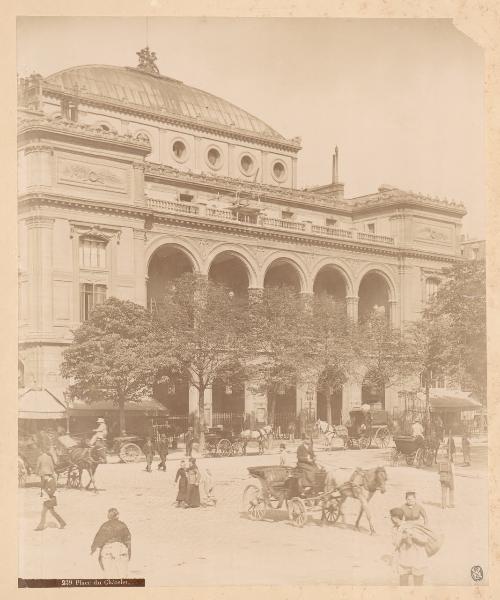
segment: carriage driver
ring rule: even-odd
[[[104,443],[105,443],[107,436],[107,427],[104,419],[101,417],[97,419],[97,427],[94,431],[94,434],[90,441],[89,445],[94,446],[97,440],[99,440]]]
[[[309,487],[313,487],[315,483],[315,473],[321,471],[321,468],[316,465],[314,452],[313,452],[310,440],[304,439],[297,449],[297,468],[301,471],[304,482]]]

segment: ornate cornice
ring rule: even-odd
[[[28,228],[47,228],[51,229],[55,221],[54,218],[43,215],[34,215],[26,218],[25,221]]]
[[[44,144],[33,144],[24,147],[24,155],[28,155],[32,153],[37,153],[42,152],[47,153],[51,155],[53,154],[54,149],[52,146]]]
[[[135,205],[126,205],[66,196],[44,192],[24,194],[19,199],[19,209],[22,210],[44,205],[62,206],[87,212],[91,210],[141,219],[150,223],[166,223],[201,231],[212,231],[229,233],[248,238],[286,242],[305,246],[342,249],[358,253],[376,255],[383,255],[395,257],[412,257],[448,263],[457,262],[458,257],[417,250],[404,249],[354,241],[325,238],[303,232],[293,231],[268,229],[253,226],[249,227],[237,221],[233,222],[224,222],[194,215],[171,214]],[[152,227],[148,230],[153,233]]]
[[[126,101],[120,102],[79,90],[78,97],[80,104],[110,110],[127,115],[132,115],[149,120],[187,128],[191,130],[218,136],[222,135],[228,138],[240,141],[255,143],[259,145],[295,153],[301,149],[301,144],[297,141],[284,139],[280,140],[269,136],[254,134],[245,130],[213,123],[197,118],[190,117],[153,108],[146,109]],[[42,89],[44,95],[58,99],[63,98],[74,99],[74,94],[64,91],[54,84],[43,80]]]
[[[104,240],[104,241],[108,242],[115,237],[118,245],[120,243],[121,235],[121,228],[105,226],[98,224],[92,224],[83,222],[69,221],[70,227],[70,238],[79,237],[92,237]]]
[[[150,153],[151,149],[149,141],[142,139],[138,139],[129,134],[121,135],[111,131],[105,131],[99,128],[93,127],[79,123],[62,119],[58,120],[43,116],[44,117],[22,118],[18,120],[18,137],[28,137],[33,134],[38,134],[42,132],[46,134],[57,134],[81,140],[82,139],[96,143],[106,143],[115,146],[119,146],[135,153],[139,153],[145,156]]]

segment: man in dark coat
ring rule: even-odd
[[[35,531],[41,531],[45,529],[47,511],[55,518],[58,523],[60,528],[63,529],[66,525],[64,519],[55,511],[55,506],[57,506],[56,491],[57,486],[55,478],[53,475],[45,475],[43,479],[42,490],[46,497],[43,504],[40,521],[39,525],[35,529]]]
[[[159,440],[157,444],[157,449],[160,459],[158,466],[158,470],[163,469],[161,470],[166,471],[166,458],[168,454],[168,441],[164,433],[160,435]]]
[[[117,508],[110,508],[108,511],[108,519],[99,529],[93,541],[90,554],[92,555],[99,548],[99,556],[98,561],[101,568],[109,578],[126,578],[128,573],[128,563],[131,557],[131,535],[127,525],[118,519],[119,515]]]
[[[188,431],[185,435],[186,454],[187,458],[192,456],[192,451],[194,439],[193,429],[192,427],[188,427]]]

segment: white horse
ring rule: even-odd
[[[315,427],[318,432],[324,436],[325,441],[325,445],[330,448],[334,439],[338,438],[343,440],[345,447],[345,443],[347,436],[347,432],[345,427],[341,426],[333,426],[329,424],[325,421],[318,419],[315,423]]]

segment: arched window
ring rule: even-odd
[[[430,302],[438,290],[440,282],[437,278],[430,277],[432,278],[427,278],[425,286],[425,301]]]

